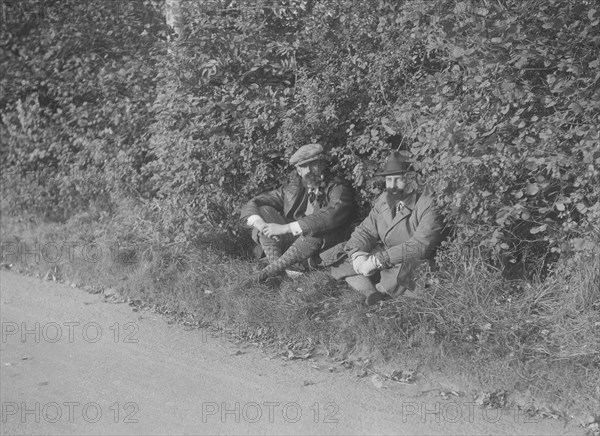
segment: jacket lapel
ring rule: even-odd
[[[404,201],[404,207],[396,213],[396,216],[391,220],[391,210],[389,210],[389,206],[386,202],[386,205],[388,209],[388,213],[384,214],[386,220],[390,219],[389,226],[386,232],[385,238],[393,228],[401,222],[411,215],[415,207],[417,197],[416,193],[412,193],[409,198]]]
[[[299,178],[296,178],[293,182],[289,183],[284,189],[284,194],[286,198],[284,200],[284,215],[294,220],[304,216],[304,212],[306,209],[306,204],[308,201],[308,196]]]
[[[391,209],[387,201],[385,201],[382,206],[381,213],[381,215],[383,218],[386,228],[390,227],[393,220],[392,213]]]

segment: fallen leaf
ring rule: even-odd
[[[290,270],[286,270],[286,273],[288,277],[292,278],[297,277],[302,275],[303,273],[299,271]]]
[[[345,368],[350,369],[353,367],[353,362],[345,360],[342,360],[340,363],[340,365],[344,366]]]
[[[482,393],[475,399],[475,403],[478,405],[489,408],[502,408],[506,406],[507,403],[508,391],[499,389],[493,392],[486,392]]]
[[[384,379],[380,376],[376,374],[377,375],[373,375],[371,379],[372,383],[374,384],[376,388],[381,389],[384,387]]]
[[[283,358],[286,360],[292,360],[299,359],[304,360],[309,358],[312,356],[310,352],[308,352],[304,354],[295,354],[292,350],[288,350],[288,354],[287,357]]]
[[[414,383],[416,380],[416,376],[415,371],[411,371],[395,370],[389,376],[390,379],[401,383]]]
[[[449,399],[452,396],[460,397],[464,394],[463,393],[454,391],[441,391],[440,394],[441,397],[445,399]]]
[[[489,392],[488,394],[484,393],[482,393],[477,397],[476,397],[474,401],[476,405],[483,406],[485,402],[489,399]]]

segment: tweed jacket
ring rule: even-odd
[[[433,256],[437,245],[440,241],[443,227],[443,221],[441,215],[436,211],[434,199],[431,192],[427,191],[419,195],[413,192],[404,203],[404,208],[393,217],[391,209],[387,201],[387,197],[384,192],[376,201],[369,215],[355,230],[345,246],[345,250],[349,256],[358,251],[371,252],[379,243],[385,249],[390,265],[397,265],[402,262],[427,259]]]
[[[380,283],[388,293],[395,295],[401,286],[414,290],[415,284],[413,274],[416,266],[424,260],[432,259],[438,244],[442,238],[442,231],[444,227],[443,217],[437,211],[434,198],[430,191],[426,191],[421,194],[412,193],[404,203],[404,207],[393,217],[385,192],[377,199],[370,213],[354,231],[349,239],[343,246],[343,250],[349,259],[355,252],[360,251],[372,254],[381,253],[378,257],[384,260]],[[331,270],[334,277],[339,278],[356,275],[347,261],[345,264]],[[340,259],[341,250],[334,247],[321,255],[326,263],[336,256]]]
[[[332,239],[328,245],[335,239],[337,243],[349,234],[349,226],[355,215],[356,209],[353,189],[344,181],[338,178],[334,179],[326,185],[320,198],[314,206],[313,214],[306,215],[308,203],[308,191],[303,185],[300,177],[295,177],[291,182],[277,189],[260,194],[246,203],[241,210],[241,220],[245,224],[248,217],[252,215],[260,215],[259,210],[260,206],[271,206],[281,213],[287,222],[298,221],[304,235]]]

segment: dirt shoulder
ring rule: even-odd
[[[434,400],[418,394],[419,386],[379,384],[370,377],[358,378],[352,372],[317,368],[305,361],[284,361],[254,347],[235,345],[217,333],[186,329],[179,325],[169,325],[162,316],[147,312],[135,312],[125,304],[108,304],[103,296],[89,294],[67,286],[2,271],[1,279],[1,307],[2,325],[1,368],[2,434],[11,434],[374,434],[583,434],[583,429],[556,421],[530,418],[512,410],[483,410],[466,399]]]

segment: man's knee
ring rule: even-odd
[[[285,219],[282,214],[277,211],[278,210],[271,206],[260,206],[258,209],[260,217],[267,223],[286,224]],[[251,237],[254,242],[259,245],[272,245],[274,244],[279,245],[274,239],[268,238],[261,233],[258,229],[254,228],[252,230]]]
[[[262,219],[267,223],[286,224],[286,221],[284,217],[278,210],[271,206],[259,206],[259,213]]]

